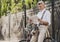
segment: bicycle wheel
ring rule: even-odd
[[[53,41],[55,40],[50,37],[46,37],[43,42],[55,42]]]
[[[21,42],[30,42],[30,40],[20,40],[22,41],[18,41]]]
[[[21,42],[27,42],[27,40],[20,40],[22,41],[18,41]]]

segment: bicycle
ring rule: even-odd
[[[50,36],[46,37],[45,37],[43,42],[59,42],[57,40]],[[47,33],[47,35],[48,35],[48,34]]]
[[[26,38],[20,41],[18,42],[30,42],[31,39],[28,39]],[[35,29],[33,29],[34,31],[38,30],[38,28],[37,24],[33,24],[33,26],[31,26]],[[28,35],[28,37],[32,37],[32,35]],[[37,34],[33,32],[33,35]],[[29,31],[29,33],[30,33],[30,32]]]

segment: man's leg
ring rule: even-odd
[[[43,42],[47,29],[47,26],[40,26],[39,29],[39,33],[40,31],[38,38],[38,42]]]
[[[30,41],[31,42],[37,42],[38,35],[38,31],[35,31],[36,34],[33,35],[34,30],[32,30],[31,35],[32,33],[32,37]]]

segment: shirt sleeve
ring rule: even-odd
[[[50,26],[51,22],[51,13],[48,11],[47,10],[45,17],[46,15],[45,20],[46,21],[49,23]]]

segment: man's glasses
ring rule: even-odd
[[[42,4],[43,3],[38,3],[38,5]]]

